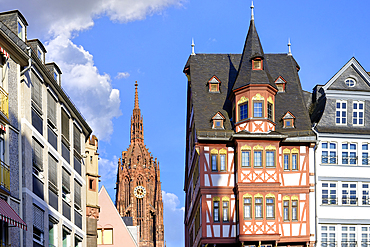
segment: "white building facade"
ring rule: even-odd
[[[340,246],[344,247],[365,246],[370,245],[370,202],[369,198],[370,180],[370,163],[369,159],[370,139],[370,76],[361,66],[353,57],[323,86],[319,85],[315,87],[312,96],[314,108],[311,117],[317,137],[315,157],[316,211],[316,246]]]

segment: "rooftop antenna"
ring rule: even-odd
[[[195,52],[194,46],[195,47],[194,41],[192,38],[192,45],[191,43],[192,51],[191,55],[196,55]]]
[[[289,37],[288,44],[288,55],[291,56],[292,56],[291,50],[291,46],[290,39]]]
[[[250,6],[251,10],[251,20],[254,20],[254,12],[253,8],[254,10],[253,0],[251,3],[251,8]]]

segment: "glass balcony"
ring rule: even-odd
[[[1,160],[0,169],[0,185],[7,189],[9,192],[10,188],[10,174],[9,167],[6,163]]]
[[[8,118],[9,118],[8,103],[8,94],[0,85],[0,111]]]

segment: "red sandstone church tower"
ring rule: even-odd
[[[144,143],[143,116],[142,118],[138,100],[137,81],[135,84],[135,105],[133,110],[133,114],[131,118],[131,136],[130,144],[127,150],[122,152],[122,156],[118,162],[116,201],[116,208],[127,225],[139,226],[139,247],[164,247],[163,206],[161,188],[159,164],[157,158],[153,159],[153,155],[149,152]]]

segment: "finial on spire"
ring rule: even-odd
[[[289,37],[288,44],[288,55],[291,56],[292,56],[291,50],[291,46],[290,39]]]
[[[195,46],[193,38],[192,41],[192,45],[191,43],[192,51],[191,55],[196,55],[195,52],[194,48]]]
[[[139,108],[138,91],[138,87],[137,89],[138,85],[137,81],[135,81],[135,104],[134,108],[137,109]]]
[[[251,3],[251,8],[250,6],[251,10],[251,20],[254,20],[254,9],[253,0]]]

